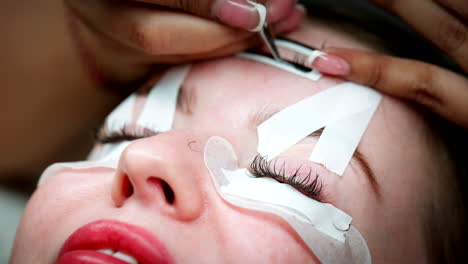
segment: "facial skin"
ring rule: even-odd
[[[255,128],[248,121],[254,111],[267,107],[280,109],[343,81],[326,77],[314,82],[266,65],[238,58],[228,58],[194,65],[183,85],[184,93],[192,94],[193,103],[189,112],[186,105],[177,109],[172,131],[139,140],[129,145],[122,155],[117,170],[104,168],[67,169],[50,178],[35,192],[28,205],[19,228],[10,263],[55,263],[58,253],[67,237],[80,227],[95,220],[112,219],[143,227],[163,242],[176,263],[309,263],[314,259],[309,250],[294,231],[277,216],[238,208],[225,203],[216,192],[203,160],[203,148],[207,139],[214,135],[226,138],[233,144],[240,161],[240,165],[245,167],[256,153],[257,139]],[[358,163],[353,159],[342,177],[324,170],[319,174],[323,185],[323,199],[353,217],[353,224],[367,240],[374,263],[422,263],[428,260],[424,249],[423,214],[432,187],[429,179],[437,161],[435,152],[426,141],[429,132],[420,116],[409,106],[385,95],[358,148],[374,171],[380,195],[376,194]],[[289,36],[312,46],[319,46],[327,38],[327,44],[372,50],[371,46],[317,22],[306,22],[302,28]],[[307,159],[317,140],[305,139],[280,157],[288,163],[314,167]],[[158,179],[168,183],[175,195],[175,202],[171,204],[166,199]],[[128,198],[122,187],[127,175],[135,192]],[[133,112],[137,118],[145,99],[141,97]]]

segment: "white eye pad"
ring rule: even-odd
[[[192,65],[187,64],[171,68],[163,75],[161,79],[152,89],[149,94],[143,110],[138,120],[139,126],[163,132],[171,129],[177,102],[177,97],[181,86]],[[131,142],[127,141],[122,143],[105,144],[94,149],[90,154],[87,161],[56,163],[50,166],[44,171],[39,180],[38,187],[47,179],[56,174],[64,168],[81,169],[97,167],[104,167],[116,169],[122,152]],[[105,124],[108,132],[119,132],[126,125],[131,123],[136,99],[136,94],[132,94],[113,110],[106,119]]]
[[[118,165],[119,160],[122,153],[125,149],[131,142],[124,142],[120,143],[117,143],[104,146],[105,150],[100,151],[106,151],[107,155],[103,156],[101,159],[97,160],[70,162],[56,163],[48,167],[42,174],[38,182],[38,187],[42,184],[48,179],[53,176],[58,174],[60,170],[65,168],[80,169],[99,167],[111,168],[116,169]]]
[[[231,144],[225,139],[218,137],[212,137],[206,143],[204,153],[205,165],[208,169],[214,185],[219,195],[227,202],[239,207],[273,214],[282,218],[293,228],[319,260],[325,263],[371,263],[370,253],[364,239],[356,229],[350,225],[352,218],[330,204],[320,203],[303,195],[292,187],[275,181],[271,179],[259,178],[252,178],[242,169],[237,168],[237,157]]]
[[[291,64],[283,62],[280,62],[273,59],[265,56],[252,53],[242,52],[244,53],[240,53],[236,54],[236,56],[242,58],[255,61],[275,67],[280,69],[311,80],[316,81],[320,79],[322,75],[319,71],[313,69],[309,72],[305,72],[300,70],[296,68]],[[322,54],[317,53],[314,55],[318,56]]]

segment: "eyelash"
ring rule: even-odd
[[[265,158],[259,155],[257,155],[252,162],[250,166],[249,171],[254,177],[264,177],[271,178],[279,182],[288,184],[305,195],[317,201],[322,202],[321,195],[322,187],[322,183],[319,178],[319,174],[316,174],[314,179],[312,182],[308,183],[313,176],[311,171],[304,177],[299,175],[300,167],[291,175],[286,175],[285,171],[285,167],[284,163],[279,169],[276,165],[276,160],[269,161]]]
[[[97,142],[103,144],[111,144],[120,142],[125,141],[131,141],[152,136],[158,133],[156,133],[144,128],[138,129],[129,129],[127,124],[124,124],[120,130],[111,132],[104,128],[99,129],[94,131],[94,137]]]

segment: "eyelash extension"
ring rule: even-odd
[[[284,183],[290,185],[302,193],[311,198],[320,202],[322,202],[321,197],[322,183],[319,179],[319,175],[317,174],[312,182],[308,183],[312,176],[312,172],[311,171],[303,178],[299,176],[299,170],[302,168],[298,168],[292,175],[285,175],[285,167],[284,163],[278,170],[276,166],[276,161],[269,161],[264,157],[257,155],[252,162],[250,166],[249,171],[254,177],[262,178],[263,177],[271,178],[279,182]],[[273,165],[273,168],[270,166]],[[274,162],[273,164],[270,162]]]
[[[135,130],[133,129],[129,129],[128,125],[124,124],[121,129],[117,131],[109,132],[107,129],[103,128],[94,131],[94,137],[96,142],[103,144],[109,144],[116,143],[124,141],[131,141],[152,136],[156,135],[158,133],[145,128],[139,128]]]

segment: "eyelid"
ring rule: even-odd
[[[110,131],[104,126],[95,134],[95,138],[98,143],[105,144],[110,144],[117,143],[123,141],[132,141],[140,139],[154,136],[159,134],[160,132],[150,128],[137,125],[138,124],[132,124],[124,123],[120,129],[116,131]]]

